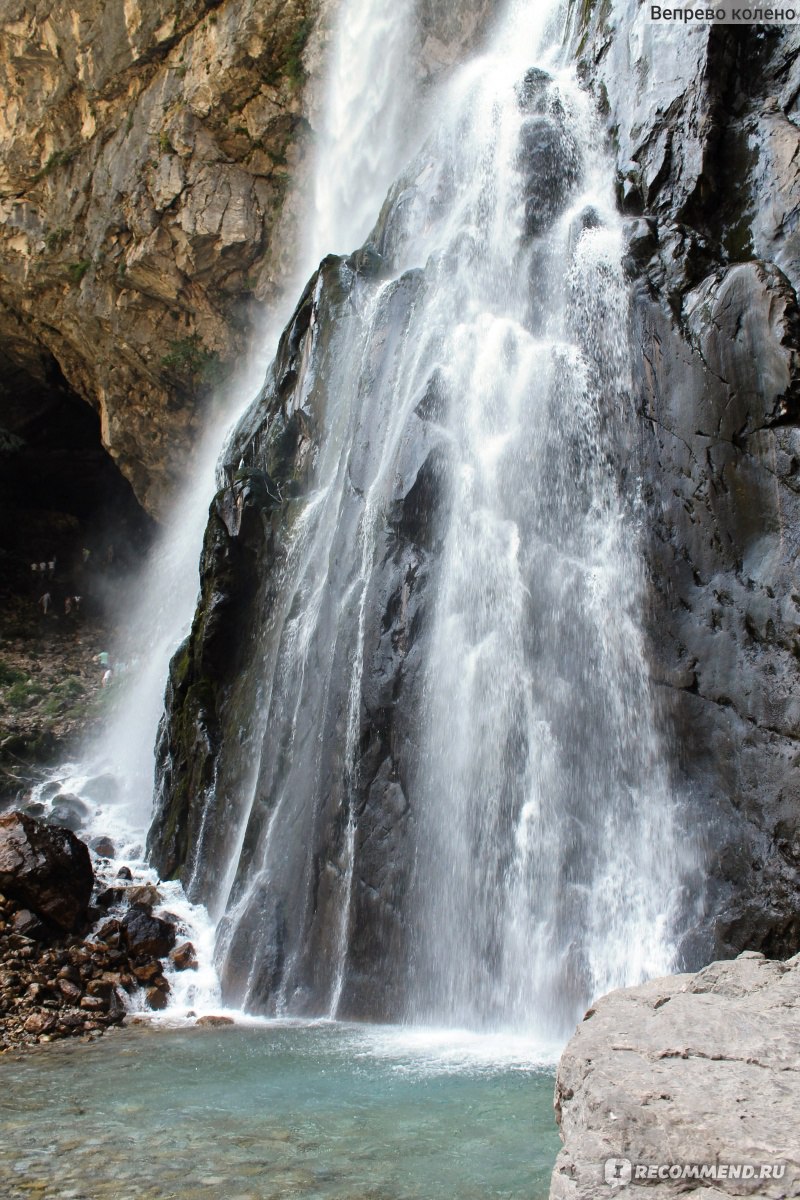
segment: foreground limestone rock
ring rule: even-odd
[[[62,930],[75,930],[85,918],[94,882],[94,877],[89,850],[70,830],[48,826],[18,812],[13,812],[0,818],[0,890],[31,908],[40,917]]]
[[[550,1200],[592,1200],[601,1195],[717,1197],[746,1195],[777,1198],[800,1195],[800,954],[784,964],[748,951],[735,960],[713,963],[697,974],[672,976],[609,994],[590,1009],[561,1058],[556,1085],[556,1111],[564,1144],[553,1173]],[[682,1179],[607,1185],[604,1168],[608,1159],[627,1160],[633,1164],[754,1164],[756,1178],[710,1180],[694,1183]],[[785,1167],[780,1179],[758,1178],[761,1166]]]

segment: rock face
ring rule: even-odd
[[[800,1195],[798,1116],[800,1109],[800,955],[784,963],[767,960],[757,953],[745,952],[733,961],[713,963],[697,974],[668,977],[605,996],[589,1011],[561,1058],[556,1085],[556,1112],[564,1145],[553,1173],[550,1200],[593,1200],[600,1195],[719,1197],[733,1195],[777,1198]],[[748,1164],[756,1169],[740,1178],[652,1180],[636,1186],[635,1167],[680,1165]],[[604,1164],[616,1159],[623,1183],[609,1187]],[[760,1174],[761,1168],[776,1166],[782,1173],[778,1180]],[[633,1167],[634,1181],[626,1183],[628,1165]]]
[[[94,881],[94,876],[88,847],[68,829],[50,827],[20,813],[14,812],[0,817],[0,890],[26,905],[38,915],[62,930],[76,929],[85,919]]]
[[[605,112],[618,163],[619,200],[629,217],[627,263],[633,286],[635,388],[640,424],[631,434],[631,451],[642,463],[644,513],[651,581],[652,670],[661,687],[666,742],[673,746],[673,779],[698,811],[708,883],[694,945],[686,949],[688,963],[755,949],[777,957],[795,953],[800,945],[800,807],[798,802],[800,611],[795,565],[800,541],[800,357],[798,197],[800,40],[796,27],[699,25],[692,29],[648,25],[644,5],[617,0],[574,7],[580,70]]]
[[[79,16],[68,3],[42,4],[34,0],[5,5],[0,21],[0,87],[5,99],[0,124],[0,360],[7,385],[0,394],[0,423],[13,429],[40,395],[66,385],[100,412],[102,441],[149,510],[157,514],[202,426],[207,392],[246,345],[254,297],[269,297],[290,231],[278,233],[289,179],[300,174],[308,125],[304,118],[305,52],[319,8],[313,0],[269,3],[159,0],[142,8],[119,1],[83,4]]]
[[[88,0],[76,16],[73,5],[16,0],[0,13],[0,162],[0,425],[30,438],[29,419],[46,398],[81,397],[99,412],[101,440],[149,513],[158,516],[183,475],[188,458],[207,421],[211,392],[227,378],[250,342],[257,313],[276,296],[277,282],[293,259],[299,205],[285,203],[290,191],[303,194],[312,114],[323,105],[324,48],[337,7],[331,0],[157,0],[143,7],[120,0]],[[484,0],[472,0],[446,12],[426,2],[420,4],[417,37],[422,84],[448,67],[479,31],[491,6]]]
[[[348,671],[331,669],[329,690],[312,689],[304,701],[300,738],[316,738],[323,772],[315,783],[316,754],[277,761],[272,750],[286,715],[272,696],[273,711],[265,711],[261,690],[270,655],[279,652],[271,640],[282,619],[290,532],[303,512],[312,467],[320,452],[325,410],[336,402],[330,393],[331,361],[349,335],[361,284],[381,271],[381,254],[373,249],[345,259],[328,257],[308,286],[285,335],[263,391],[237,433],[233,459],[243,461],[212,503],[201,563],[201,599],[189,639],[171,662],[166,714],[157,749],[159,777],[156,811],[148,842],[150,856],[162,876],[180,876],[190,895],[218,909],[226,880],[219,864],[234,862],[243,821],[246,831],[235,887],[248,898],[224,972],[227,995],[242,999],[247,978],[259,980],[251,1003],[272,1002],[283,973],[286,945],[303,946],[294,968],[299,1005],[314,1011],[335,946],[339,882],[345,866],[347,832],[341,821],[343,777],[340,748],[349,681]],[[398,468],[393,509],[382,532],[367,603],[369,660],[365,668],[357,808],[359,880],[353,897],[355,941],[350,948],[352,986],[346,999],[351,1013],[398,1012],[399,996],[375,990],[376,965],[404,962],[402,920],[393,899],[402,893],[410,863],[405,788],[415,762],[414,718],[430,565],[437,542],[441,495],[437,450],[425,432],[438,411],[433,383]],[[287,845],[279,899],[269,898],[250,877],[279,791],[286,786],[286,772],[297,793],[313,798],[304,808],[312,829]],[[410,272],[384,291],[375,321],[384,338],[397,345],[403,337],[420,282],[419,273]],[[357,482],[343,500],[342,535],[351,538],[364,504]],[[330,662],[330,625],[323,619],[314,630],[315,660]],[[260,759],[255,802],[250,812],[248,780]],[[316,873],[314,908],[306,904],[309,868]],[[349,470],[354,482],[366,467],[358,450]],[[338,583],[325,598],[334,621]]]

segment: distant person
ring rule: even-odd
[[[41,597],[39,601],[39,605],[41,608],[44,615],[47,616],[51,603],[51,596],[49,592],[45,592]]]
[[[108,652],[103,651],[98,653],[97,660],[100,664],[102,666],[106,668],[110,667],[110,656]]]
[[[52,559],[54,560],[48,562],[48,578],[53,579],[55,574],[56,564],[57,559]]]
[[[72,597],[74,609],[76,613],[80,611],[80,606],[82,599],[82,597],[78,595]]]
[[[64,611],[66,616],[68,616],[72,613],[73,605],[72,597],[66,596],[64,602]]]
[[[32,572],[38,573],[38,564],[36,563],[31,563],[31,568]]]
[[[104,673],[101,680],[101,687],[105,688],[111,682],[112,674],[112,669],[108,668]]]
[[[40,573],[44,573],[46,571],[47,567],[47,563],[45,562],[40,562],[39,565],[39,569]]]
[[[91,550],[84,547],[82,550],[82,560],[84,565],[87,564],[91,555]]]

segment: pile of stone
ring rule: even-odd
[[[0,1053],[7,1049],[75,1035],[95,1035],[122,1021],[132,1005],[128,998],[138,994],[150,1009],[163,1009],[168,1005],[169,985],[164,973],[166,961],[179,970],[197,968],[192,943],[177,944],[177,921],[152,914],[161,898],[153,885],[135,886],[126,867],[113,881],[105,877],[101,863],[95,873],[88,847],[70,830],[48,826],[16,811],[0,818]]]

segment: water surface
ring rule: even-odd
[[[0,1061],[0,1194],[7,1200],[134,1200],[283,1200],[290,1197],[333,1200],[544,1200],[559,1142],[552,1111],[553,1069],[532,1065],[525,1046],[331,1024],[272,1023],[250,1028],[116,1031],[94,1044],[62,1043]]]

